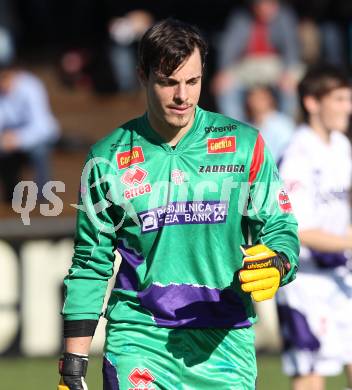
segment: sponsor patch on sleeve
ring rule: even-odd
[[[285,213],[290,213],[292,212],[292,208],[289,197],[285,189],[281,189],[278,194],[278,203],[281,210]]]

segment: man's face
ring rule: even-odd
[[[255,15],[258,20],[264,23],[268,23],[269,22],[275,18],[279,10],[279,4],[277,0],[256,0],[256,1],[253,6],[253,11]]]
[[[321,98],[319,104],[319,109],[318,113],[321,121],[324,127],[330,130],[345,131],[347,130],[349,123],[350,116],[352,111],[352,89],[345,87],[337,88]]]
[[[258,87],[252,89],[249,93],[247,99],[247,103],[249,111],[254,115],[266,114],[274,110],[275,106],[273,97],[267,89]]]
[[[1,70],[0,73],[0,93],[5,94],[6,94],[11,90],[14,73],[12,70]]]
[[[202,66],[201,61],[201,56],[197,48],[171,75],[167,77],[161,74],[156,74],[150,73],[148,79],[143,81],[146,88],[148,112],[149,118],[152,125],[157,127],[158,130],[169,129],[179,130],[191,126],[193,122],[195,108],[199,100],[201,89]]]

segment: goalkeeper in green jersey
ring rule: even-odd
[[[297,227],[286,192],[283,188],[274,162],[257,130],[234,119],[201,109],[198,105],[207,50],[205,42],[196,28],[183,22],[168,19],[157,23],[144,34],[139,47],[139,75],[146,92],[147,109],[145,114],[122,125],[92,147],[82,174],[73,263],[65,280],[65,301],[63,305],[65,349],[60,365],[61,379],[59,389],[81,390],[87,388],[84,379],[87,370],[89,346],[100,316],[104,315],[107,320],[103,368],[104,390],[151,389],[219,389],[255,389],[256,363],[253,325],[257,319],[252,302],[272,298],[279,287],[292,281],[297,270],[298,247]],[[106,312],[101,312],[108,280],[112,275],[116,250],[122,259]]]

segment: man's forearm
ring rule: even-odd
[[[65,343],[64,350],[65,348],[65,352],[80,354],[88,355],[89,353],[90,347],[92,340],[92,336],[86,336],[84,337],[69,337],[64,339]]]
[[[299,232],[299,237],[302,245],[306,246],[312,249],[322,252],[342,252],[349,249],[352,249],[352,239],[349,235],[341,236],[329,233],[319,229],[312,229]]]

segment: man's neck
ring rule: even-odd
[[[194,118],[184,127],[179,127],[181,128],[171,126],[164,122],[162,123],[154,119],[152,115],[148,111],[147,113],[149,122],[154,131],[160,135],[165,141],[167,143],[171,146],[175,146],[191,128],[194,122]]]
[[[253,115],[253,121],[254,125],[260,128],[265,122],[265,120],[270,116],[268,115],[272,114],[273,110],[272,111],[258,112]]]
[[[311,118],[311,119],[308,124],[312,129],[319,137],[323,142],[327,143],[331,142],[330,141],[331,130],[327,129],[318,119]]]

